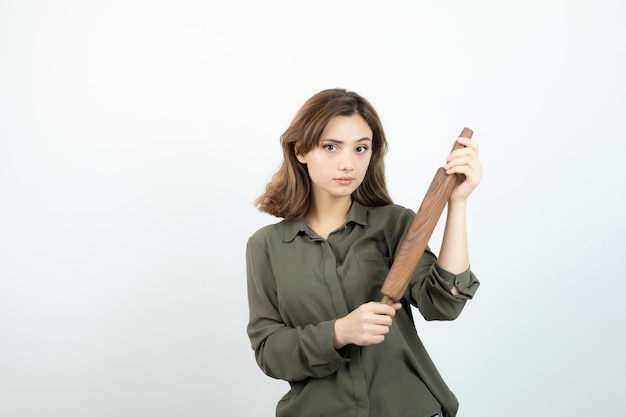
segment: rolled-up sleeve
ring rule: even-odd
[[[444,285],[451,291],[453,287],[456,287],[460,293],[455,297],[468,299],[472,299],[479,286],[479,282],[473,273],[470,268],[458,274],[454,274],[441,268],[435,263],[435,268],[441,280],[445,283]]]
[[[425,320],[454,320],[459,316],[468,300],[472,299],[480,284],[477,278],[469,268],[458,274],[454,274],[439,267],[436,261],[436,256],[427,248],[418,265],[409,286],[404,296],[416,307]],[[455,285],[459,291],[459,294],[452,294],[452,289]]]

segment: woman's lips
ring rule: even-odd
[[[341,177],[339,178],[335,178],[335,181],[339,183],[341,185],[350,185],[354,180],[354,178],[350,177]]]

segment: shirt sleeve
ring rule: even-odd
[[[479,281],[469,268],[459,274],[453,274],[441,268],[437,265],[435,256],[428,248],[421,259],[405,295],[413,305],[415,305],[426,320],[454,320],[459,316],[468,300],[472,299],[479,286]],[[456,296],[450,292],[455,285],[460,292]]]
[[[271,377],[291,381],[296,381],[311,377],[321,377],[331,374],[348,361],[334,349],[333,342],[335,319],[304,326],[290,327],[283,321],[279,309],[276,282],[272,269],[269,255],[260,243],[250,237],[246,250],[247,282],[249,310],[249,320],[247,331],[258,364],[262,371]]]
[[[454,320],[459,316],[468,300],[472,299],[480,284],[473,272],[469,268],[459,274],[453,274],[439,267],[436,256],[427,246],[420,260],[405,293],[405,297],[413,305],[417,307],[421,315],[427,320]],[[408,231],[415,214],[409,210],[399,217],[397,226],[402,228],[403,235]],[[460,292],[456,296],[450,292],[455,285]],[[396,252],[404,239],[404,235],[397,243]]]

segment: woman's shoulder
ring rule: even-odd
[[[278,238],[283,238],[284,234],[286,220],[283,219],[275,223],[268,224],[259,228],[255,231],[249,236],[249,240],[263,241],[272,240]]]
[[[414,211],[408,208],[398,204],[388,204],[388,205],[372,207],[368,207],[368,209],[372,215],[386,217],[390,216],[394,217],[401,216],[412,216],[416,213]]]
[[[410,209],[398,204],[391,204],[383,206],[368,207],[367,223],[373,227],[381,227],[387,229],[391,229],[395,230],[399,228],[402,229],[411,222],[415,215],[415,213]]]
[[[261,238],[270,236],[274,235],[281,230],[285,230],[283,228],[285,220],[283,219],[275,223],[266,224],[265,226],[262,226],[253,232],[250,236],[250,238]]]

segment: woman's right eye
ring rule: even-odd
[[[337,148],[336,147],[334,144],[327,144],[323,145],[323,148],[329,151],[332,151]]]

